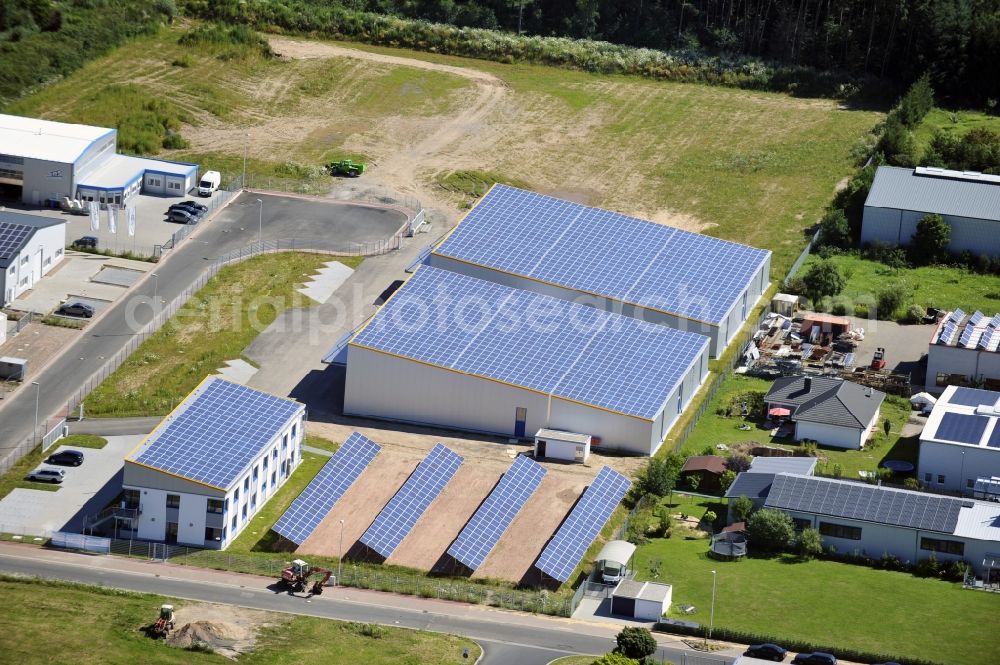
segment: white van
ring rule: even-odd
[[[211,196],[213,192],[217,190],[220,184],[221,177],[219,172],[215,171],[207,171],[202,177],[199,183],[198,190],[198,195],[205,197]]]

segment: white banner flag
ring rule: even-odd
[[[117,234],[117,222],[118,206],[115,204],[108,204],[108,228],[110,233]]]
[[[98,201],[89,201],[89,209],[91,225],[91,230],[97,232],[100,228],[100,207]]]
[[[135,207],[127,207],[127,217],[128,233],[129,237],[134,237],[135,235],[136,218],[135,217]]]

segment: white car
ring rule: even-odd
[[[55,469],[43,468],[34,470],[26,476],[26,480],[54,483],[62,483],[65,477],[65,471],[61,469]]]

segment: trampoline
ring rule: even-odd
[[[889,469],[895,473],[908,473],[913,471],[915,467],[911,462],[900,460],[884,460],[881,464],[882,467]]]
[[[732,560],[744,557],[747,552],[747,537],[741,533],[730,532],[713,535],[710,547],[710,552],[717,558]]]

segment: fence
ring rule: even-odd
[[[821,235],[821,229],[817,229],[786,275],[783,284],[791,280],[811,254],[813,248],[819,240]]]
[[[43,435],[41,443],[41,449],[44,454],[52,445],[63,437],[65,433],[66,418],[62,418],[45,434]]]
[[[56,547],[106,554],[110,552],[111,539],[107,538],[64,532],[55,532],[51,534],[50,545]]]
[[[53,418],[40,423],[45,433],[41,440],[41,446],[35,433],[29,436],[20,444],[12,448],[13,453],[0,460],[0,475],[7,473],[19,461],[37,448],[43,452],[62,436],[65,418]],[[0,532],[4,531],[0,526]]]

